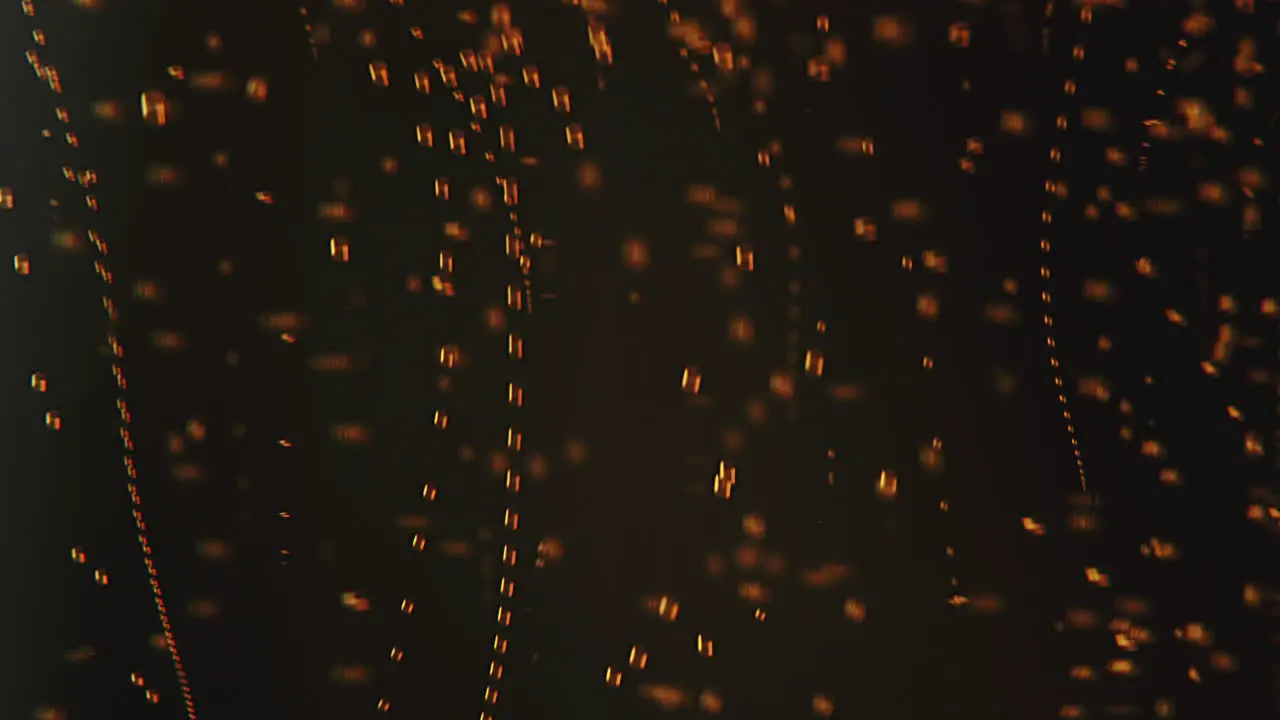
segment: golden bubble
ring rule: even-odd
[[[629,269],[638,272],[646,270],[651,260],[649,246],[644,240],[632,237],[625,240],[622,247],[622,255],[624,263]]]

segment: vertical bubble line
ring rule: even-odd
[[[1046,196],[1041,211],[1042,236],[1040,240],[1040,276],[1044,334],[1051,373],[1076,464],[1085,511],[1069,510],[1069,527],[1087,531],[1097,520],[1094,510],[1098,505],[1096,495],[1091,495],[1068,396],[1055,334],[1052,269],[1054,258],[1051,239],[1056,199],[1064,204],[1067,197],[1068,172],[1063,165],[1065,150],[1072,140],[1069,134],[1072,120],[1067,113],[1073,102],[1078,117],[1077,81],[1085,55],[1085,44],[1083,40],[1071,47],[1067,70],[1061,77],[1060,89],[1065,99],[1054,117],[1050,151],[1051,167],[1042,188]],[[1060,26],[1070,20],[1054,17],[1054,2],[1050,0],[1045,5],[1042,45],[1053,83],[1059,81],[1052,64],[1055,59],[1062,61],[1055,42],[1067,43],[1065,32],[1053,33],[1054,22]],[[1085,566],[1083,574],[1088,583],[1103,590],[1112,587],[1111,576],[1095,566]],[[1093,20],[1093,7],[1089,5],[1073,6],[1066,11],[1078,11],[1079,34],[1086,37]],[[1073,665],[1067,676],[1077,681],[1093,678],[1095,670],[1090,666]],[[1073,712],[1082,713],[1086,710],[1078,704],[1063,704],[1060,713],[1064,718]],[[1112,634],[1106,625],[1098,624],[1099,631],[1118,645],[1124,633]],[[1107,670],[1116,674],[1124,674],[1121,663],[1132,663],[1127,659],[1108,663]],[[1066,621],[1075,623],[1068,608],[1068,617],[1059,627],[1064,630]]]
[[[656,0],[657,4],[666,12],[668,19],[668,34],[671,39],[679,44],[678,52],[687,65],[702,92],[717,132],[721,130],[721,120],[716,96],[705,76],[695,55],[706,56],[709,52],[715,58],[721,57],[723,51],[713,47],[704,30],[697,23],[687,22],[676,10],[668,10],[668,0]],[[732,51],[729,56],[732,63]]]
[[[1058,405],[1063,413],[1075,460],[1082,491],[1087,487],[1082,460],[1071,427],[1071,418],[1067,407],[1060,365],[1056,355],[1056,344],[1054,339],[1050,276],[1051,257],[1052,248],[1049,237],[1049,226],[1052,221],[1052,209],[1047,199],[1041,211],[1042,236],[1039,241],[1039,269],[1042,324],[1051,376],[1058,394]],[[1052,83],[1054,69],[1052,64],[1055,38],[1053,32],[1055,0],[1045,0],[1042,33],[1042,51]],[[1062,144],[1066,138],[1065,134],[1060,128],[1055,136],[1050,139],[1049,159],[1051,163],[1044,190],[1050,196],[1057,184],[1056,176],[1062,171]],[[1069,712],[1082,713],[1084,708],[1064,698],[1059,715],[1067,717]],[[1068,691],[1068,696],[1075,694]]]
[[[1052,299],[1053,284],[1051,273],[1053,258],[1051,236],[1054,207],[1048,196],[1041,211],[1042,236],[1039,242],[1040,256],[1039,270],[1041,289],[1040,297],[1043,311],[1043,324],[1047,356],[1059,406],[1070,443],[1082,493],[1088,493],[1088,480],[1064,381],[1064,372],[1059,357],[1054,326],[1054,305]],[[1053,187],[1063,159],[1063,148],[1068,141],[1067,131],[1068,119],[1064,113],[1055,118],[1056,132],[1050,152],[1051,169],[1045,181],[1046,189]],[[1052,26],[1054,18],[1054,1],[1050,0],[1045,4],[1044,29],[1044,51],[1047,57],[1053,58],[1053,45]],[[1068,77],[1062,85],[1062,93],[1069,97],[1074,96],[1076,84],[1074,78]],[[1092,19],[1092,6],[1084,5],[1080,10],[1080,22],[1087,25]]]
[[[518,209],[520,205],[518,174],[519,161],[515,158],[515,125],[497,122],[498,116],[511,117],[506,89],[491,82],[492,111],[482,111],[476,121],[487,124],[498,135],[497,151],[485,150],[485,159],[499,166],[503,172],[493,180],[502,194],[502,206],[508,211],[504,253],[510,263],[506,308],[507,406],[510,419],[507,428],[506,448],[509,453],[504,482],[506,493],[503,521],[502,571],[499,583],[494,646],[480,716],[481,720],[493,720],[499,703],[500,683],[504,678],[505,637],[512,622],[519,552],[525,548],[520,527],[521,464],[525,450],[523,421],[526,417],[524,390],[524,332],[528,317],[533,311],[532,256],[527,252]],[[522,31],[514,24],[508,4],[497,2],[490,11],[489,37],[505,38],[522,37]],[[493,61],[503,59],[504,54],[481,63],[493,75]],[[523,42],[504,41],[500,46],[523,49]],[[511,56],[520,57],[522,49]]]
[[[319,56],[319,45],[317,35],[319,29],[312,24],[310,10],[306,3],[299,6],[298,11],[302,21],[303,30],[307,34],[307,38],[312,57],[314,62],[318,62]]]
[[[120,436],[122,444],[122,459],[129,482],[125,484],[130,496],[134,523],[154,602],[178,685],[183,698],[188,720],[196,720],[197,716],[192,691],[172,627],[144,519],[142,496],[136,482],[138,476],[130,430],[131,417],[126,402],[127,379],[124,369],[124,349],[116,334],[119,326],[119,313],[113,294],[114,277],[108,266],[108,245],[92,227],[86,227],[86,234],[98,253],[93,269],[105,286],[102,303],[107,319],[107,341],[112,354],[111,370],[116,382],[118,391],[116,405],[121,417]],[[39,64],[38,58],[33,64],[40,79],[45,81],[55,96],[61,96],[63,89],[60,75],[53,64]],[[70,112],[55,102],[55,115],[68,127],[63,138],[68,147],[78,151],[80,145],[78,136],[71,128]],[[90,192],[92,183],[82,182],[83,200],[90,213],[96,214],[99,210],[99,199]],[[35,11],[33,4],[26,3],[23,11],[34,23]],[[48,34],[33,24],[33,36],[43,36],[48,43]]]

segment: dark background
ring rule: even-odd
[[[463,67],[493,30],[489,7],[433,3],[68,2],[0,9],[0,187],[13,188],[14,209],[0,211],[0,242],[32,268],[1,280],[6,575],[0,624],[3,717],[180,717],[187,714],[131,516],[139,508],[197,718],[354,717],[377,713],[448,718],[699,716],[718,697],[725,717],[820,717],[815,694],[835,700],[834,718],[1275,717],[1277,318],[1274,190],[1243,188],[1242,169],[1273,172],[1277,105],[1271,75],[1238,73],[1239,42],[1250,37],[1266,70],[1277,67],[1278,5],[1153,1],[1122,8],[1024,2],[737,3],[757,24],[750,42],[732,33],[731,2],[512,3],[524,54],[498,56],[508,104],[494,102],[491,75]],[[704,46],[685,58],[669,29],[672,10],[751,65],[721,72]],[[449,152],[448,133],[475,120],[442,83],[432,61],[457,67],[462,98],[488,98],[464,157]],[[1177,101],[1203,99],[1230,141],[1193,134]],[[807,71],[826,37],[842,38],[848,57],[822,82]],[[117,400],[126,401],[140,504],[131,505]],[[171,116],[163,128],[142,122],[139,95],[163,90]],[[599,64],[587,39],[591,22],[606,25],[614,62]],[[721,460],[738,471],[731,501],[710,493]],[[1222,324],[1235,331],[1233,354],[1206,374]],[[675,623],[660,622],[644,601],[666,595],[681,602]],[[874,157],[838,153],[838,137],[874,137]],[[518,217],[509,217],[496,177],[519,179]],[[452,297],[432,291],[443,251],[452,256]],[[346,223],[320,217],[320,205],[345,196],[353,214]],[[916,223],[893,218],[891,207],[907,197],[927,211]],[[224,72],[227,88],[203,91],[190,81],[203,70]],[[755,73],[771,75],[765,114],[753,110]],[[752,342],[729,341],[730,317],[752,318]],[[882,469],[900,478],[892,503],[873,494]],[[326,246],[335,233],[350,239],[350,262],[334,262]],[[693,184],[716,188],[718,211],[689,201]],[[874,35],[889,16],[911,33],[897,44]],[[683,368],[702,370],[701,397],[680,393]],[[1178,547],[1174,560],[1143,556],[1153,536]],[[269,80],[266,103],[245,100],[248,77]],[[632,237],[649,251],[645,268],[623,261]],[[1079,122],[1087,107],[1108,112],[1106,132]],[[335,425],[362,427],[364,443],[336,442]],[[529,280],[524,308],[507,307],[508,287]],[[565,146],[566,123],[584,127],[585,151]],[[733,270],[736,247],[754,250],[755,271]],[[507,250],[509,234],[523,238],[527,275]],[[736,238],[709,232],[713,217],[734,217]],[[853,235],[856,217],[875,219],[876,242]],[[763,540],[744,535],[745,514],[768,522]],[[517,153],[498,148],[499,125],[516,129]],[[1199,36],[1184,21],[1199,9],[1215,22]],[[944,462],[930,470],[920,457],[938,437]],[[551,104],[556,86],[571,89],[570,117]],[[370,62],[387,62],[390,87],[370,82]],[[917,316],[920,295],[939,301],[936,321]],[[1190,622],[1212,630],[1204,646],[1184,640]],[[1248,202],[1261,209],[1261,228],[1241,231]],[[805,352],[823,355],[822,376],[804,373]],[[633,645],[649,651],[645,669],[626,667]],[[795,379],[791,398],[770,390],[778,374]],[[766,602],[739,597],[749,581],[771,593]],[[1118,657],[1137,664],[1132,678],[1107,671]],[[841,611],[851,597],[867,607],[862,623]],[[958,22],[969,26],[969,47],[947,41]],[[435,147],[415,142],[417,124],[431,123]],[[1206,202],[1202,185],[1222,182],[1224,201]],[[665,711],[650,698],[659,685],[677,700]],[[445,345],[461,349],[458,367],[441,367]],[[431,73],[431,94],[415,92],[416,70]],[[523,338],[524,358],[508,354],[508,331]],[[1109,588],[1088,583],[1085,567],[1108,573]],[[493,197],[487,212],[469,200],[479,186]],[[714,640],[714,658],[698,657],[697,636]],[[522,408],[507,402],[509,382],[525,389]],[[832,391],[852,382],[858,399],[839,402]],[[1177,214],[1153,212],[1154,199],[1176,200]],[[540,89],[521,80],[526,65],[539,68]],[[623,671],[621,688],[604,683],[607,666]],[[31,372],[47,376],[47,393],[30,390]],[[929,269],[925,253],[946,257],[946,272]],[[1134,271],[1143,256],[1159,270],[1152,278]],[[63,176],[96,171],[87,189]],[[1084,492],[1071,442],[1082,451]]]

